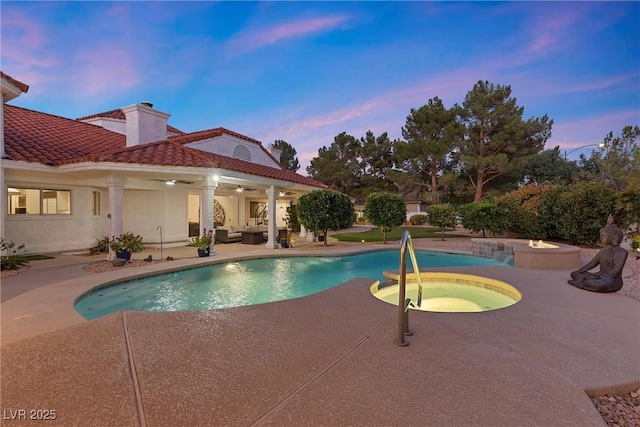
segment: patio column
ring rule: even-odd
[[[7,236],[5,232],[8,206],[7,207],[8,191],[5,185],[5,180],[4,176],[5,172],[4,167],[0,167],[0,223],[1,221],[0,230],[0,237],[7,239]]]
[[[108,215],[109,221],[109,237],[122,235],[123,229],[123,189],[127,179],[120,176],[113,175],[107,179],[106,184],[109,190],[109,211]],[[115,256],[114,252],[109,248],[108,260],[113,260]]]
[[[213,230],[215,225],[214,218],[214,200],[215,190],[218,184],[212,176],[207,176],[205,181],[202,185],[202,204],[201,208],[202,222],[201,227],[209,230]],[[214,242],[212,242],[210,248],[210,254],[215,254]]]
[[[276,195],[279,191],[275,186],[270,186],[266,191],[267,196],[268,200],[268,240],[266,244],[266,248],[270,249],[274,249],[278,247],[278,243],[276,237],[276,202],[277,204]]]
[[[238,203],[238,217],[236,223],[237,226],[243,227],[246,225],[248,225],[247,221],[246,208],[246,199],[243,193],[239,192],[237,197]]]

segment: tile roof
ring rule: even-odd
[[[83,117],[75,119],[78,121],[84,121],[95,118],[109,118],[122,120],[126,120],[126,117],[124,113],[121,109],[116,109]],[[167,125],[167,131],[174,133],[181,135],[186,133],[170,125]]]
[[[29,86],[15,79],[1,71],[0,72],[0,76],[18,88],[24,93],[28,92]]]
[[[5,130],[5,152],[8,157],[17,161],[34,162],[51,165],[58,165],[85,162],[106,162],[171,166],[211,168],[215,167],[257,176],[287,181],[299,184],[323,188],[327,186],[315,180],[281,168],[274,168],[230,157],[186,147],[186,143],[212,138],[226,133],[261,145],[260,141],[220,128],[171,137],[167,140],[159,141],[132,147],[126,147],[126,136],[107,130],[95,125],[5,104],[4,108]]]
[[[5,104],[4,109],[5,155],[13,160],[53,165],[90,153],[107,151],[125,146],[126,137],[94,125]]]
[[[169,138],[178,143],[183,144],[189,143],[221,136],[224,134],[227,134],[256,144],[261,146],[263,142],[249,137],[227,129],[222,127],[218,127],[213,129],[198,131],[186,134],[169,137]]]
[[[269,151],[264,148],[261,141],[249,137],[227,129],[222,127],[205,130],[182,135],[172,136],[168,139],[181,144],[185,144],[222,136],[224,133],[235,137],[258,145],[261,150],[276,163],[281,163]]]

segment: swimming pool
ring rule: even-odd
[[[82,296],[76,301],[75,308],[85,319],[92,319],[123,310],[152,311],[176,311],[201,310],[258,304],[300,297],[316,293],[357,277],[366,277],[382,281],[382,271],[397,269],[399,265],[399,254],[396,249],[351,255],[326,257],[290,257],[268,258],[229,262],[148,277],[116,284],[95,290]],[[420,268],[496,265],[509,265],[500,261],[474,256],[422,251],[415,251]]]

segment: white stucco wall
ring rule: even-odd
[[[121,134],[126,135],[126,122],[123,120],[111,118],[101,117],[94,117],[94,118],[83,120],[83,122],[99,126],[111,131]]]
[[[101,215],[97,216],[92,215],[92,192],[101,190],[91,187],[67,186],[53,185],[54,188],[71,190],[71,215],[6,215],[6,239],[13,242],[26,245],[24,253],[43,253],[69,251],[84,249],[95,246],[97,238],[108,234],[108,225],[107,214],[104,208],[106,197],[105,191],[101,191],[102,201],[102,210]]]
[[[186,190],[181,187],[163,189],[159,191],[147,190],[125,190],[123,196],[123,232],[130,232],[143,237],[143,243],[152,246],[160,245],[160,231],[156,228],[161,225],[163,236],[163,244],[186,244],[188,237],[188,223],[187,219],[188,199]]]
[[[237,145],[241,145],[247,148],[251,157],[251,162],[271,167],[279,168],[280,166],[269,157],[258,144],[249,142],[242,139],[233,137],[225,134],[219,137],[204,141],[187,144],[185,146],[199,150],[223,155],[229,157],[233,157],[233,152]]]
[[[215,200],[218,201],[223,208],[225,212],[225,222],[224,226],[229,227],[227,226],[242,224],[238,220],[238,199],[234,197],[229,197],[223,196],[221,197],[215,197]]]

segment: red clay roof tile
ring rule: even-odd
[[[112,150],[125,144],[125,136],[104,129],[100,127],[44,113],[4,104],[5,153],[10,158],[17,161],[34,162],[45,164],[55,164],[94,152],[102,152]]]
[[[225,133],[262,145],[259,141],[225,129],[220,128],[172,137],[167,140],[126,148],[126,137],[98,126],[5,104],[4,116],[5,120],[5,151],[7,156],[13,160],[54,165],[88,162],[107,162],[209,168],[216,167],[263,177],[287,181],[315,187],[328,188],[325,184],[281,168],[275,168],[186,147],[185,143],[216,137]]]

